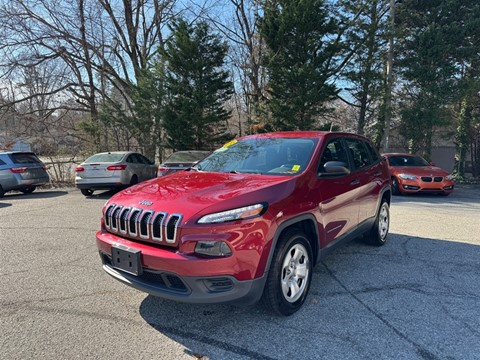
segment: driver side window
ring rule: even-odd
[[[326,162],[332,161],[336,161],[345,163],[345,166],[348,167],[348,158],[343,145],[342,139],[338,138],[330,141],[326,146],[323,152],[320,163],[319,167],[318,172],[325,172],[324,166]]]

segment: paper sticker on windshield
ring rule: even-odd
[[[293,165],[292,170],[292,171],[297,172],[299,171],[301,166],[299,165]]]
[[[232,140],[223,145],[223,148],[228,148],[232,146],[233,145],[238,142],[238,141],[234,139],[235,140]]]

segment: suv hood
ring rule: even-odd
[[[150,180],[131,187],[113,196],[107,204],[113,203],[120,205],[170,213],[180,213],[184,215],[184,219],[188,219],[204,209],[213,212],[264,202],[271,202],[280,196],[284,196],[284,191],[291,192],[297,177],[281,176],[272,176],[248,174],[213,173],[191,172],[182,171],[166,176]]]

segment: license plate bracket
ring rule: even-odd
[[[112,266],[115,268],[136,276],[142,275],[143,270],[140,256],[141,254],[140,250],[130,248],[126,246],[117,244],[111,247],[112,261]]]

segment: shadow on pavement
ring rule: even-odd
[[[140,314],[150,326],[187,348],[186,353],[210,359],[235,358],[276,359],[301,358],[307,359],[320,358],[336,359],[343,358],[407,358],[411,359],[462,358],[476,358],[480,352],[480,308],[478,304],[480,297],[480,247],[476,245],[395,234],[390,234],[389,243],[376,249],[356,240],[333,252],[315,268],[309,295],[302,309],[291,317],[279,317],[271,314],[258,305],[247,307],[224,305],[196,305],[173,302],[148,295],[140,305]]]
[[[21,198],[29,199],[41,199],[57,197],[67,195],[69,191],[49,190],[37,190],[32,193],[28,194],[24,194],[20,192],[10,192],[6,193],[2,199],[2,200],[17,199],[23,199]]]
[[[118,191],[110,190],[106,190],[108,191],[95,191],[92,195],[88,196],[85,196],[85,199],[103,199],[108,200],[111,196],[115,195]]]

